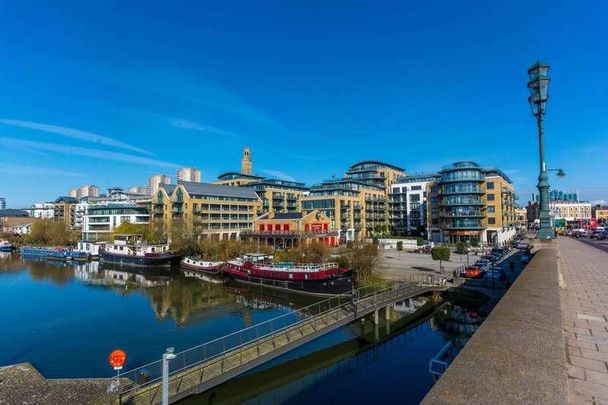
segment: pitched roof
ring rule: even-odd
[[[208,183],[203,183],[183,181],[178,181],[178,184],[182,184],[190,196],[196,196],[205,195],[240,198],[259,199],[253,188],[245,187],[239,187],[224,185],[220,185]]]
[[[177,185],[171,184],[166,184],[162,183],[161,185],[160,183],[160,187],[164,189],[168,195],[171,195],[174,190],[176,186]]]
[[[15,209],[3,209],[5,210],[0,210],[0,217],[27,217],[29,216],[27,211],[23,210]]]

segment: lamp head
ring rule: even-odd
[[[532,65],[528,70],[529,80],[527,86],[530,92],[530,95],[528,99],[534,116],[537,116],[545,111],[546,104],[548,99],[548,91],[550,79],[549,74],[550,65],[539,61]]]

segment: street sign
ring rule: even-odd
[[[118,349],[120,350],[115,350],[110,353],[109,358],[109,362],[112,367],[116,370],[120,370],[126,361],[127,355],[125,351]]]

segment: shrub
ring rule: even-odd
[[[402,251],[403,249],[403,243],[402,241],[398,241],[396,245],[397,252],[398,251]]]

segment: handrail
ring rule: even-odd
[[[418,287],[423,289],[436,286],[440,286],[445,283],[445,279],[426,275],[419,277],[411,277],[416,281],[402,284],[380,282],[354,290],[349,294],[335,296],[273,318],[260,323],[228,334],[182,351],[175,354],[175,359],[170,363],[175,366],[169,371],[172,376],[206,363],[202,370],[228,358],[230,353],[244,352],[249,347],[259,347],[270,339],[274,339],[286,333],[290,334],[294,330],[300,330],[310,324],[324,319],[327,327],[327,316],[335,312],[335,321],[340,320],[339,311],[348,308],[348,312],[345,316],[356,315],[358,310],[362,309],[366,311],[371,307],[381,307],[395,298],[413,291]],[[133,382],[120,391],[120,395],[124,396],[158,382],[162,377],[160,370],[161,361],[158,360],[120,374],[122,379]],[[152,376],[147,372],[155,371]],[[242,358],[240,364],[244,364]]]

